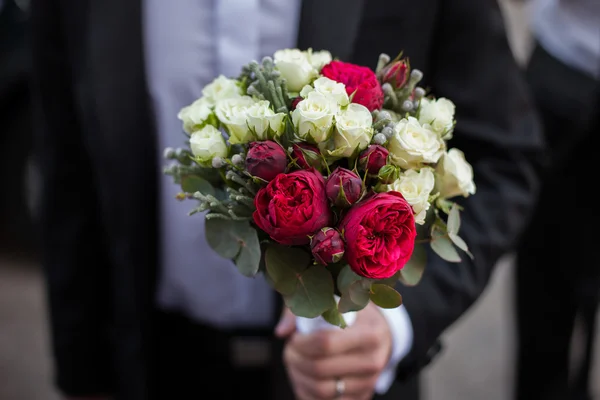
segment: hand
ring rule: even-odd
[[[336,380],[341,379],[346,387],[340,399],[365,400],[373,398],[375,385],[380,374],[387,365],[392,349],[392,337],[386,320],[376,306],[371,303],[359,312],[353,325],[343,330],[325,330],[306,335],[292,332],[284,351],[284,360],[295,394],[299,400],[336,399]],[[280,337],[286,337],[295,327],[290,321],[291,312],[285,311],[275,333]]]

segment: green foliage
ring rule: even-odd
[[[256,230],[246,221],[236,221],[216,218],[206,220],[206,233],[207,241],[213,250],[224,258],[233,260],[241,274],[250,277],[255,276],[259,269],[261,258],[261,251]]]
[[[394,308],[399,307],[402,303],[402,298],[400,294],[392,287],[384,284],[379,283],[375,283],[371,285],[370,292],[370,299],[373,303],[382,308]]]
[[[314,318],[336,307],[334,296],[334,283],[330,272],[323,265],[311,265],[311,255],[302,249],[271,244],[267,247],[265,256],[266,272],[275,289],[282,294],[286,305],[295,315],[308,318]]]
[[[424,244],[415,244],[412,256],[400,272],[399,279],[405,286],[414,286],[418,284],[424,272],[427,261],[427,252]]]

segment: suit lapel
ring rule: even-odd
[[[336,59],[349,60],[353,52],[354,44],[359,30],[363,12],[363,8],[366,4],[366,0],[329,0],[325,1],[313,0],[302,0],[301,14],[297,47],[304,50],[310,48],[317,50],[329,50]]]

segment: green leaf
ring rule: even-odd
[[[206,220],[206,225],[205,229],[208,245],[223,258],[234,260],[241,273],[252,278],[258,271],[260,262],[260,247],[256,230],[246,221],[235,221],[215,218]]]
[[[261,255],[261,250],[256,230],[250,226],[250,229],[244,236],[244,241],[242,242],[240,251],[235,260],[236,268],[244,275],[250,277],[254,277],[260,269]]]
[[[414,248],[413,253],[410,259],[404,266],[400,272],[400,280],[404,285],[409,286],[413,286],[417,285],[421,278],[425,269],[427,261],[427,254],[425,246],[421,244],[417,244]]]
[[[294,315],[309,318],[315,318],[331,308],[335,307],[334,290],[333,280],[330,273],[322,265],[315,265],[300,273],[297,277],[297,282],[295,290],[292,294],[283,296],[285,303]]]
[[[359,280],[360,281],[353,282],[348,288],[348,293],[352,302],[358,305],[363,307],[367,305],[370,299],[370,293],[369,288],[364,286],[363,282]]]
[[[310,255],[304,250],[297,248],[288,247],[276,244],[271,244],[266,248],[265,259],[267,274],[275,289],[283,295],[292,295],[296,289],[299,274],[306,270],[310,263]]]
[[[457,234],[460,228],[460,224],[461,222],[460,217],[460,213],[458,205],[455,203],[453,203],[448,216],[447,227],[448,233],[451,234]]]
[[[212,185],[206,180],[198,176],[194,175],[185,175],[181,177],[181,186],[183,191],[187,193],[194,193],[199,192],[206,195],[214,195],[214,189]]]
[[[342,295],[338,304],[338,310],[340,313],[344,313],[354,311],[358,311],[363,309],[368,303],[367,301],[367,304],[356,304],[352,301],[348,292],[344,292],[346,293],[342,293]]]
[[[373,284],[371,287],[370,299],[373,303],[382,308],[395,308],[399,307],[402,303],[402,298],[400,294],[393,288],[387,285],[381,284]]]
[[[337,278],[337,287],[340,292],[345,292],[353,282],[360,281],[361,277],[353,272],[351,268],[347,264],[340,272]]]
[[[435,226],[432,232],[432,240],[430,244],[432,249],[443,259],[450,262],[460,262],[461,259],[457,251],[448,237],[442,230]]]
[[[397,271],[392,277],[384,279],[378,280],[377,281],[378,284],[383,284],[389,286],[394,287],[400,278],[401,274],[401,271]]]
[[[466,253],[468,254],[471,259],[474,259],[474,256],[470,252],[466,243],[463,239],[456,234],[452,233],[449,233],[449,238],[452,242],[455,245]]]
[[[328,322],[333,325],[338,326],[342,328],[346,328],[347,326],[342,314],[340,312],[337,307],[325,311],[322,315],[322,317]]]

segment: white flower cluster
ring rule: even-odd
[[[461,151],[455,148],[446,149],[446,141],[451,137],[454,124],[455,105],[449,100],[442,97],[436,100],[424,98],[421,102],[418,117],[409,117],[401,119],[395,126],[387,147],[390,153],[390,162],[400,168],[402,172],[397,180],[389,185],[389,190],[394,190],[400,192],[414,209],[416,223],[424,224],[427,212],[431,206],[430,202],[432,195],[439,195],[443,200],[457,196],[466,197],[475,193],[475,185],[473,181],[473,170]]]
[[[257,100],[244,94],[237,80],[220,76],[203,88],[201,98],[180,110],[178,117],[183,123],[183,128],[190,136],[190,143],[191,151],[201,164],[210,166],[213,158],[226,156],[228,152],[226,141],[218,127],[224,126],[229,136],[228,140],[230,144],[241,144],[253,141],[272,139],[281,135],[284,130],[284,113],[275,113],[267,100]]]

